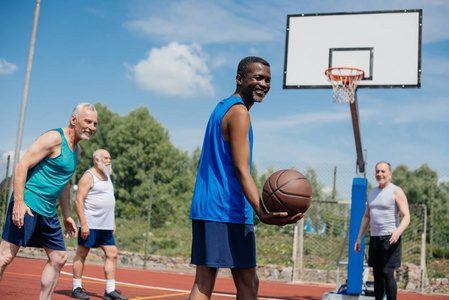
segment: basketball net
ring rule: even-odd
[[[355,99],[355,93],[358,85],[360,81],[364,76],[364,71],[359,69],[353,68],[346,68],[330,68],[325,71],[325,75],[326,75],[333,88],[333,103],[354,103]]]

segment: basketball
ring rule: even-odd
[[[312,196],[313,194],[311,184],[305,176],[299,172],[294,170],[287,169],[274,172],[266,181],[263,188],[263,194],[262,196],[264,205],[269,212],[287,212],[289,217],[299,213],[303,213],[307,211],[312,201]]]

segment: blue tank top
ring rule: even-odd
[[[70,179],[75,171],[78,160],[78,145],[75,151],[72,151],[68,145],[67,141],[61,128],[53,129],[61,134],[62,142],[60,155],[54,158],[47,157],[42,160],[35,166],[28,171],[24,194],[24,201],[26,205],[36,212],[44,216],[51,217],[56,216],[56,202],[66,184]]]
[[[234,169],[230,145],[226,142],[222,134],[221,126],[223,117],[233,105],[245,105],[240,97],[231,97],[218,103],[211,115],[206,130],[203,145],[190,212],[190,219],[196,219],[228,223],[249,224],[253,224],[253,210],[251,206],[244,195],[239,182],[235,174]],[[253,140],[252,126],[250,126],[249,134],[250,154],[249,166],[251,171]]]

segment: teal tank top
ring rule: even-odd
[[[56,216],[56,203],[64,187],[74,173],[78,162],[78,144],[75,151],[71,150],[63,133],[62,128],[52,129],[61,133],[62,142],[60,155],[54,158],[47,157],[42,160],[35,166],[28,171],[24,194],[24,201],[26,205],[36,212],[44,216],[51,217]]]
[[[223,117],[232,106],[237,105],[245,105],[240,97],[231,97],[218,103],[211,115],[206,130],[203,145],[190,212],[190,219],[196,219],[227,223],[248,224],[253,224],[253,211],[252,207],[244,195],[239,182],[235,174],[231,150],[230,146],[225,140],[222,134],[221,126]],[[250,157],[249,166],[251,170],[252,159],[253,137],[252,127],[251,125],[248,136],[250,147]]]

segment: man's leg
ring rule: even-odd
[[[104,252],[105,254],[104,272],[107,285],[106,291],[109,293],[115,290],[115,282],[117,263],[118,251],[116,246],[111,246],[107,245],[109,246],[100,246]]]
[[[383,270],[385,286],[387,298],[387,300],[396,300],[397,298],[397,284],[394,275],[394,268],[390,268],[388,267]]]
[[[256,300],[258,294],[259,280],[256,271],[256,267],[252,268],[235,268],[231,269],[234,281],[237,291],[237,295],[236,299],[239,300],[252,300],[252,299]]]
[[[11,243],[7,241],[2,239],[1,243],[0,244],[0,280],[2,279],[3,273],[6,268],[12,261],[15,257],[17,253],[20,248],[20,246]]]
[[[90,250],[91,249],[83,245],[78,245],[77,251],[73,262],[73,278],[81,281],[83,272],[85,260]],[[83,287],[81,285],[81,283],[79,287]],[[75,288],[79,286],[77,286],[72,287]]]
[[[82,277],[84,267],[84,263],[87,256],[90,250],[91,249],[82,245],[78,245],[77,252],[74,259],[73,264],[73,277],[79,279],[83,278]]]
[[[385,291],[384,276],[383,272],[382,267],[373,267],[374,286],[375,300],[382,300],[384,297]]]
[[[50,300],[53,292],[59,280],[60,272],[62,268],[66,262],[68,257],[66,251],[56,250],[44,247],[48,257],[48,259],[43,271],[41,279],[41,283],[40,300]]]
[[[211,268],[204,265],[197,265],[196,270],[195,282],[192,288],[191,293],[188,300],[209,300],[211,297],[214,288],[215,282],[218,272],[218,268]]]

